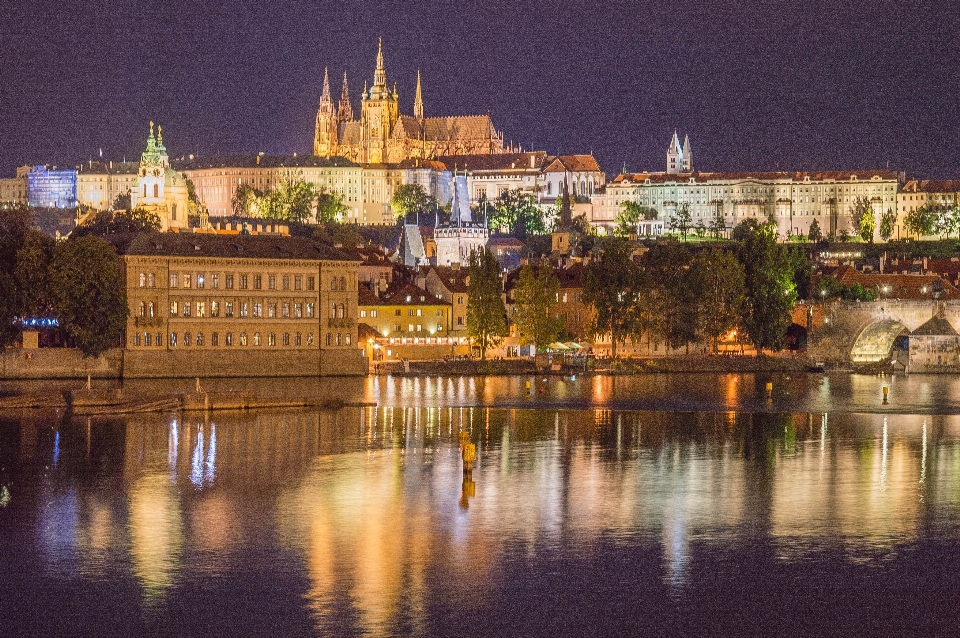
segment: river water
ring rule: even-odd
[[[51,410],[0,414],[0,635],[742,635],[955,635],[960,601],[960,386],[949,376],[691,375],[630,377],[372,378],[332,383],[334,394],[370,403],[367,407],[102,417],[67,416]],[[290,396],[330,390],[331,382],[256,382],[204,381],[207,390],[243,389]],[[458,435],[463,430],[477,446],[477,462],[469,477],[462,472]],[[178,381],[125,386],[124,392],[151,395],[180,389]]]

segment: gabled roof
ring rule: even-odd
[[[960,180],[955,179],[949,180],[925,180],[911,179],[906,182],[901,190],[902,192],[943,193],[960,193]]]
[[[670,174],[657,172],[649,173],[621,173],[611,181],[615,184],[643,184],[648,180],[655,185],[670,182],[689,183],[691,179],[698,183],[705,183],[711,181],[784,181],[803,182],[808,178],[812,181],[855,181],[870,181],[874,177],[889,181],[896,181],[898,177],[897,172],[884,170],[870,171],[853,170],[849,171],[789,172],[785,171],[775,172],[701,172],[678,174]]]
[[[425,118],[423,122],[423,133],[426,140],[435,141],[491,139],[497,135],[489,115],[480,115],[478,116],[454,116]]]
[[[375,339],[382,338],[382,335],[374,328],[365,323],[358,323],[358,342],[361,343],[369,339]]]
[[[516,172],[541,171],[547,160],[547,154],[542,151],[535,152],[517,153],[477,154],[453,155],[438,158],[448,169],[461,171],[465,169],[472,172],[483,171]],[[534,166],[530,166],[532,157]]]
[[[602,172],[596,160],[592,154],[586,155],[565,155],[555,156],[548,158],[546,166],[542,172]]]
[[[468,287],[469,269],[456,269],[446,266],[434,266],[430,268],[435,274],[437,278],[448,291],[452,293],[456,292],[465,293],[468,291]]]
[[[408,283],[391,294],[381,302],[381,305],[406,305],[410,306],[429,305],[448,305],[427,291],[419,287],[412,283]]]
[[[324,158],[308,154],[303,155],[228,155],[204,157],[196,157],[191,160],[184,159],[176,160],[171,160],[171,167],[179,171],[199,170],[213,168],[247,168],[322,167],[357,167],[358,165],[341,157]]]
[[[374,306],[382,304],[380,298],[365,284],[361,283],[358,287],[358,306]]]
[[[134,236],[107,236],[107,240],[114,244],[119,254],[124,255],[237,258],[325,260],[338,261],[358,261],[358,259],[334,248],[305,237],[261,235],[220,235],[196,233],[141,233]]]
[[[928,321],[910,333],[913,336],[958,336],[958,333],[945,318],[938,316],[934,316]]]
[[[941,299],[960,299],[960,290],[936,274],[915,274],[861,273],[851,266],[845,265],[837,268],[833,274],[837,280],[847,285],[852,285],[858,283],[865,289],[879,291],[881,296],[894,299],[905,299],[928,300],[933,298],[933,284],[937,281],[941,282],[942,288]]]

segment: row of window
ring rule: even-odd
[[[267,290],[300,290],[314,291],[316,287],[316,276],[290,275],[269,275],[225,274],[222,280],[225,289],[234,289],[235,285],[240,290],[252,289],[257,290],[263,289],[265,277]],[[194,286],[198,289],[205,289],[209,283],[210,289],[221,289],[221,275],[217,273],[213,274],[170,273],[170,288],[183,288],[188,289]],[[141,272],[138,276],[138,284],[140,288],[156,288],[156,273]],[[346,276],[330,276],[330,291],[348,291]]]
[[[192,333],[188,331],[180,334],[174,332],[169,334],[169,347],[202,347],[206,345],[218,348],[221,344],[221,333],[214,332],[209,335],[208,345],[203,332]],[[265,336],[258,332],[253,333],[249,341],[247,333],[243,332],[237,334],[236,345],[243,346],[249,345],[274,347],[278,345],[277,333],[267,333]],[[301,332],[291,333],[285,332],[280,334],[279,345],[286,347],[300,347],[305,343],[308,347],[314,345],[314,336],[312,332],[306,334],[305,339]],[[143,332],[133,334],[133,346],[163,346],[162,333]],[[352,346],[352,335],[348,333],[325,333],[325,346]],[[223,346],[231,346],[235,345],[234,333],[228,332],[222,335]]]
[[[207,318],[205,317],[218,318],[222,315],[227,318],[241,317],[268,318],[313,318],[315,314],[315,304],[311,302],[267,302],[240,302],[212,300],[208,305],[208,301],[171,301],[169,311],[170,317],[186,317]],[[138,312],[139,317],[156,317],[156,308],[154,302],[140,301]],[[330,318],[343,318],[345,313],[345,305],[331,302]]]
[[[423,324],[407,324],[407,332],[423,332]],[[394,332],[400,332],[404,330],[401,324],[394,324]],[[443,324],[437,323],[436,326],[436,331],[441,333],[444,329]],[[428,325],[426,330],[430,330],[430,326]]]

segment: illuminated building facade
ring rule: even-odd
[[[363,89],[359,119],[355,120],[345,73],[339,104],[335,108],[330,88],[329,78],[326,71],[317,114],[314,138],[314,154],[323,157],[341,156],[355,162],[367,164],[395,163],[414,158],[429,159],[444,155],[504,153],[503,135],[495,129],[489,115],[465,116],[426,117],[419,74],[416,87],[413,116],[401,114],[399,108],[399,96],[395,83],[392,89],[388,88],[381,43],[378,48],[373,84]]]
[[[33,167],[26,175],[28,205],[35,207],[60,208],[71,208],[77,205],[77,171],[51,168],[41,165]]]
[[[357,349],[357,260],[337,250],[301,237],[247,236],[182,233],[140,234],[130,245],[118,247],[126,266],[126,289],[130,312],[126,331],[125,376],[193,377],[198,376],[300,376],[361,374],[366,368]]]
[[[77,174],[77,198],[79,204],[89,206],[98,210],[106,210],[111,208],[118,197],[132,192],[137,183],[140,166],[139,162],[114,162],[88,161],[87,165],[80,165]]]
[[[846,231],[853,235],[851,216],[856,199],[865,198],[870,202],[879,225],[880,214],[897,208],[898,174],[892,171],[831,171],[818,172],[697,173],[676,175],[664,173],[623,173],[607,184],[604,194],[595,198],[591,223],[595,226],[614,227],[623,202],[633,201],[656,210],[658,220],[664,222],[672,217],[681,205],[688,206],[694,228],[700,224],[709,227],[717,215],[722,216],[726,229],[730,230],[749,217],[764,222],[771,216],[777,224],[779,236],[806,235],[815,219],[824,236]]]

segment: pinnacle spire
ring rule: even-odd
[[[353,114],[348,87],[347,75],[346,71],[344,71],[342,88],[340,100],[338,106],[338,120],[342,122],[353,121]]]
[[[421,122],[424,118],[420,71],[418,68],[417,76],[417,80],[414,105],[414,117]]]
[[[322,90],[321,101],[332,101],[328,74],[328,70],[325,66],[324,75],[323,88]]]

